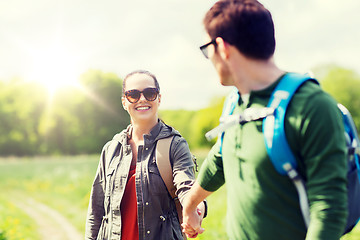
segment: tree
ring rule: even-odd
[[[221,115],[225,97],[214,97],[211,102],[208,108],[202,109],[198,111],[192,122],[191,128],[192,136],[196,143],[195,147],[210,147],[214,145],[216,139],[209,141],[205,138],[205,134],[212,129],[219,125],[219,119]]]
[[[53,96],[48,93],[44,87],[33,82],[27,82],[21,79],[15,79],[5,82],[0,82],[0,155],[27,155],[50,154],[66,154],[99,153],[103,145],[117,133],[129,124],[129,116],[121,106],[122,80],[112,73],[105,73],[95,70],[91,70],[82,75],[79,86],[60,89]]]
[[[167,123],[172,126],[179,131],[189,144],[190,148],[195,148],[208,147],[212,146],[215,142],[215,140],[208,142],[205,137],[205,133],[212,129],[218,125],[225,97],[214,97],[211,101],[209,107],[197,111],[177,110],[168,110],[160,112],[160,117]]]
[[[49,114],[43,116],[43,121],[44,131],[42,131],[45,145],[45,153],[75,154],[86,153],[96,153],[100,152],[103,145],[113,137],[113,135],[125,128],[129,121],[129,116],[121,106],[122,81],[114,74],[106,73],[96,70],[91,70],[81,76],[80,81],[80,86],[60,91],[55,95],[52,103],[52,108]]]
[[[355,71],[347,69],[337,66],[327,66],[316,69],[316,71],[320,73],[319,76],[319,80],[323,89],[331,95],[340,103],[344,105],[351,113],[358,131],[360,130],[360,77]]]
[[[165,122],[165,123],[170,125],[180,132],[180,133],[187,141],[190,147],[191,148],[196,145],[196,144],[192,136],[193,135],[191,131],[191,124],[196,113],[195,111],[183,110],[161,110],[159,114],[159,118]]]
[[[0,116],[1,114],[0,123],[0,155],[23,155],[36,154],[39,147],[38,130],[38,120],[44,106],[43,96],[45,95],[45,89],[36,83],[25,82],[20,79],[15,78],[7,82],[0,82]]]

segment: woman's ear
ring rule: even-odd
[[[161,94],[159,93],[158,97],[159,101],[159,106],[161,102]]]
[[[216,40],[217,50],[222,59],[228,59],[229,57],[229,44],[222,39],[221,37],[217,37]]]
[[[122,105],[125,111],[128,111],[125,103],[125,99],[123,95],[122,100]]]

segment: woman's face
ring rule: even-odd
[[[128,100],[124,95],[122,98],[122,103],[124,108],[129,114],[133,123],[137,123],[138,124],[142,123],[147,124],[156,124],[158,120],[158,108],[160,104],[161,95],[156,93],[156,97],[154,101],[149,100],[144,97],[144,93],[141,93],[138,101],[133,103]],[[142,91],[148,88],[156,88],[154,79],[150,76],[146,74],[141,73],[137,73],[132,75],[126,79],[125,86],[125,93],[131,90],[137,90]]]

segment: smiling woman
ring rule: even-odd
[[[32,49],[30,57],[31,59],[31,67],[29,75],[26,77],[30,80],[38,81],[44,85],[48,90],[51,95],[54,94],[57,89],[70,86],[75,86],[77,83],[79,74],[80,74],[76,67],[77,67],[77,60],[75,56],[68,52],[66,48],[61,45],[55,45],[40,49]]]

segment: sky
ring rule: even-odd
[[[202,22],[205,13],[216,1],[210,0],[55,0],[0,0],[0,80],[7,80],[18,76],[28,80],[38,80],[53,89],[74,82],[83,73],[91,69],[96,69],[117,74],[121,78],[133,70],[144,69],[151,71],[157,76],[161,87],[162,101],[160,109],[182,109],[195,110],[207,107],[215,96],[222,96],[229,92],[231,88],[221,86],[211,62],[203,57],[198,47],[206,42],[206,35]],[[329,64],[336,64],[360,73],[360,17],[358,13],[360,9],[360,0],[289,0],[260,0],[272,14],[275,26],[276,42],[275,61],[280,68],[287,71],[306,72],[318,66]]]

